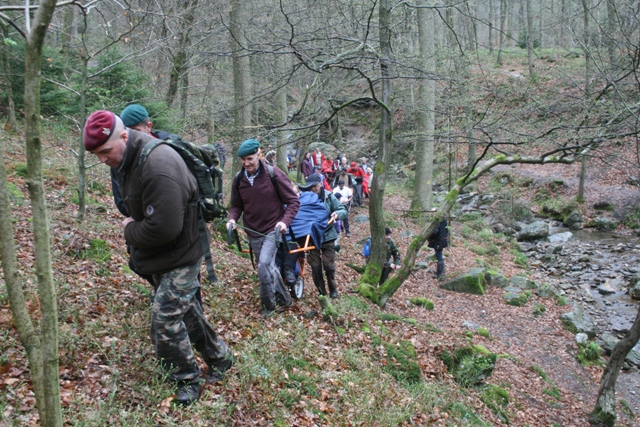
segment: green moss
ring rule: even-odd
[[[489,350],[484,346],[479,344],[473,346],[473,350],[481,354],[487,355],[491,354]]]
[[[503,423],[509,424],[509,415],[506,409],[507,409],[509,402],[509,394],[507,390],[496,385],[487,385],[482,391],[480,395],[481,399],[489,409],[491,409],[494,414],[500,418]]]
[[[544,305],[537,303],[535,303],[533,309],[533,315],[535,316],[539,316],[543,314],[546,310],[546,308]]]
[[[490,334],[488,330],[484,328],[478,328],[477,333],[479,335],[483,337],[488,338],[490,337]]]
[[[567,303],[567,301],[565,297],[561,295],[557,295],[557,293],[554,297],[555,300],[555,304],[558,306],[565,306]]]
[[[455,204],[456,201],[458,196],[458,190],[454,189],[453,189],[449,191],[445,197],[445,202],[451,205]]]
[[[599,345],[596,342],[590,341],[587,343],[578,343],[579,350],[578,348],[577,358],[580,363],[585,366],[598,365],[602,363],[601,357],[602,351]]]
[[[402,320],[402,317],[395,314],[389,313],[380,313],[379,318],[383,321],[398,321]]]
[[[19,163],[15,164],[14,168],[16,175],[20,177],[25,178],[28,176],[28,169],[26,164],[24,163]]]
[[[404,318],[402,321],[404,322],[415,326],[418,325],[418,321],[414,318]]]
[[[464,347],[456,349],[451,354],[446,350],[439,356],[457,383],[464,387],[470,387],[479,384],[491,375],[495,367],[496,357],[494,353],[485,354],[472,347]]]
[[[543,389],[543,393],[548,395],[548,396],[552,397],[557,400],[559,400],[561,396],[559,390],[554,386],[551,388],[547,388]]]
[[[369,284],[367,284],[361,283],[359,287],[358,288],[358,292],[364,297],[368,299],[372,302],[377,305],[379,302],[379,297],[377,293],[377,289],[373,286]]]
[[[414,298],[411,298],[410,301],[413,304],[417,306],[421,306],[429,310],[433,310],[434,309],[434,305],[433,301],[424,297],[418,297]]]
[[[507,300],[507,304],[520,307],[525,306],[528,302],[531,295],[530,291],[525,291],[519,296],[508,301]]]
[[[468,275],[464,277],[464,279],[470,291],[478,295],[484,295],[485,291],[486,282],[485,278],[483,274],[480,274],[476,276],[472,276]]]
[[[372,338],[372,343],[375,347],[381,345],[385,348],[386,354],[386,363],[382,366],[383,371],[387,372],[399,382],[405,384],[415,384],[421,382],[421,372],[420,367],[417,363],[417,354],[414,347],[409,341],[401,340],[396,344],[392,344],[384,341],[377,336]]]
[[[496,156],[493,158],[497,161],[495,162],[502,162],[506,161],[507,157],[505,154],[500,154]]]
[[[613,427],[616,421],[616,417],[615,413],[606,412],[600,407],[596,407],[589,418],[589,421],[594,425],[602,425],[608,427]]]

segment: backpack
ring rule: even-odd
[[[370,256],[371,238],[370,236],[365,243],[363,249],[363,253],[362,253],[365,258],[367,258]]]
[[[222,200],[222,171],[216,167],[219,163],[217,151],[211,144],[198,145],[182,140],[179,136],[171,135],[166,139],[155,139],[146,143],[140,155],[139,164],[139,172],[141,178],[144,165],[150,153],[160,144],[168,145],[178,152],[197,181],[199,193],[197,205],[199,212],[199,219],[198,224],[201,242],[205,255],[208,273],[208,280],[213,283],[217,281],[213,267],[207,232],[206,224],[217,218],[225,217],[227,213]]]

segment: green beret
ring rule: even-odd
[[[243,142],[240,146],[238,150],[238,156],[243,157],[257,153],[260,147],[260,142],[254,139],[250,139]]]
[[[142,106],[138,104],[133,104],[128,106],[121,112],[120,116],[123,122],[126,127],[131,127],[139,124],[149,117],[148,111]]]

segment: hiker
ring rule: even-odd
[[[396,269],[400,261],[400,253],[396,246],[391,238],[392,231],[389,227],[385,227],[385,236],[387,248],[386,261],[381,273],[380,284],[384,283],[387,279],[391,271]],[[393,262],[390,261],[393,256]]]
[[[315,168],[319,167],[322,168],[322,164],[325,159],[325,157],[322,153],[319,147],[317,147],[313,153],[312,151],[311,160],[312,158],[312,163]]]
[[[364,172],[361,167],[360,168],[354,160],[350,165],[350,167],[347,171],[347,173],[353,175],[356,183],[354,191],[354,204],[360,207],[362,206],[362,202],[363,194],[362,192],[363,182],[366,174]]]
[[[293,302],[275,263],[277,248],[276,229],[279,228],[282,235],[286,232],[297,212],[300,204],[298,196],[293,189],[287,175],[277,167],[269,165],[259,157],[260,143],[256,140],[250,139],[243,142],[238,149],[238,155],[241,159],[242,169],[233,180],[231,194],[231,205],[227,227],[236,228],[238,219],[243,216],[243,228],[246,232],[250,246],[258,261],[258,274],[260,282],[260,294],[263,316],[268,317],[273,315],[278,305],[283,308],[289,307]]]
[[[316,174],[311,174],[306,181],[306,186],[299,188],[302,191],[301,200],[305,200],[305,192],[311,192],[325,205],[330,217],[335,221],[326,228],[323,235],[321,246],[318,246],[319,241],[315,243],[316,248],[308,252],[307,258],[308,262],[312,269],[312,275],[313,281],[320,295],[327,295],[323,273],[323,267],[329,289],[329,294],[331,298],[337,298],[338,292],[335,276],[336,267],[335,264],[335,242],[338,237],[338,233],[334,226],[336,220],[345,220],[348,215],[346,208],[330,191],[325,191],[322,181],[322,177]],[[292,231],[296,232],[295,227]]]
[[[135,130],[159,139],[179,139],[180,137],[161,130],[157,131],[152,130],[153,125],[150,119],[148,111],[142,106],[138,104],[133,104],[126,107],[121,113],[120,117],[123,123],[127,128]],[[111,166],[110,171],[113,195],[115,204],[118,209],[125,217],[129,217],[125,204],[121,195],[118,182],[116,176],[117,172],[117,168]],[[152,303],[157,289],[152,276],[139,271],[135,265],[131,255],[131,249],[127,244],[127,251],[130,255],[128,264],[132,271],[142,278],[148,281],[153,288],[150,297]],[[202,306],[201,289],[199,286],[196,294],[196,298]],[[198,282],[200,282],[200,275],[198,275]]]
[[[305,179],[310,175],[314,173],[315,169],[311,157],[312,153],[311,152],[307,152],[302,162],[301,163],[301,171]]]
[[[445,275],[445,266],[443,254],[443,249],[448,247],[449,235],[448,225],[446,219],[445,220],[440,221],[433,233],[428,238],[428,247],[433,248],[434,250],[437,261],[436,278],[440,279]]]
[[[151,276],[157,290],[152,304],[151,323],[151,336],[155,354],[168,378],[177,384],[176,402],[187,406],[199,399],[201,374],[192,349],[193,344],[209,368],[205,378],[208,383],[220,380],[233,363],[230,350],[206,319],[201,305],[195,298],[199,285],[197,277],[203,262],[203,252],[198,229],[199,210],[196,203],[199,195],[198,183],[179,153],[167,145],[161,145],[151,152],[142,171],[139,170],[140,154],[147,143],[153,140],[153,136],[127,128],[119,117],[110,111],[100,110],[90,114],[83,131],[83,141],[85,149],[96,155],[101,162],[117,170],[116,177],[128,216],[122,222],[125,240],[130,247],[133,260],[140,272]]]
[[[227,147],[222,138],[221,139],[220,137],[218,142],[214,144],[214,146],[217,150],[220,162],[220,168],[224,169],[224,167],[226,163],[226,157]],[[124,118],[123,117],[123,121],[125,121],[126,126],[126,122]]]
[[[333,190],[334,196],[336,196],[342,205],[344,206],[348,213],[350,209],[350,204],[352,200],[353,195],[351,189],[345,186],[345,182],[342,178],[338,182],[338,186]],[[345,232],[346,237],[350,237],[350,227],[348,215],[343,219],[340,219]]]

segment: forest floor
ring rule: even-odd
[[[200,402],[185,410],[170,404],[174,396],[170,388],[156,384],[157,371],[147,335],[148,321],[147,285],[125,268],[126,256],[120,230],[120,218],[109,196],[107,171],[103,167],[105,191],[94,193],[83,227],[75,224],[75,205],[67,201],[75,183],[61,176],[48,178],[54,277],[58,285],[61,335],[60,362],[62,397],[67,425],[132,425],[123,410],[137,411],[136,425],[211,425],[204,413],[214,407],[220,423],[233,426],[264,425],[388,425],[373,408],[410,408],[411,397],[385,373],[385,367],[396,362],[381,346],[372,344],[374,332],[392,342],[409,341],[414,347],[424,383],[446,391],[433,399],[393,425],[501,425],[501,420],[483,401],[478,390],[458,388],[439,357],[443,350],[472,343],[502,356],[488,381],[509,391],[509,402],[505,409],[512,426],[584,426],[595,403],[602,366],[585,367],[577,363],[575,337],[562,326],[560,315],[572,309],[534,296],[524,308],[505,305],[500,288],[489,287],[483,297],[442,290],[430,269],[416,269],[382,310],[352,292],[360,276],[345,264],[362,265],[362,243],[369,234],[369,223],[355,223],[355,215],[369,215],[366,207],[352,209],[351,238],[341,238],[342,249],[337,256],[337,279],[341,295],[334,303],[340,314],[334,324],[323,319],[308,270],[305,295],[292,308],[267,320],[260,316],[255,276],[249,259],[242,257],[219,238],[212,245],[220,285],[202,287],[206,310],[218,332],[233,349],[238,361],[223,383],[205,387]],[[0,425],[36,425],[37,419],[25,355],[19,343],[6,297],[0,303],[0,329],[6,331],[1,345],[2,361],[0,368]],[[393,218],[393,238],[403,255],[418,227],[402,214],[410,207],[406,193],[398,186],[385,197],[386,218]],[[32,240],[28,203],[16,204],[14,216],[21,269],[27,292],[34,292]],[[452,247],[445,252],[448,278],[478,266],[479,257],[460,234],[461,223],[453,222]],[[272,352],[311,363],[317,372],[301,365],[281,374],[274,369],[264,374],[267,359]],[[528,272],[515,264],[507,248],[490,261],[507,277]],[[83,256],[95,238],[106,241],[112,255],[101,263]],[[360,382],[353,391],[345,376],[362,374],[371,370],[376,379],[369,389]],[[636,419],[621,405],[617,426],[637,426]],[[434,301],[434,311],[410,304],[413,297],[425,297]],[[455,410],[455,400],[486,421],[479,421]],[[488,337],[470,333],[466,321],[490,331]],[[12,173],[9,180],[27,195],[25,180]],[[429,263],[433,252],[426,247],[417,259]],[[540,316],[534,315],[533,304],[545,305],[546,311]],[[355,352],[364,356],[367,364],[352,363]],[[614,197],[613,187],[602,181],[607,197]],[[38,311],[35,297],[28,305],[31,312]],[[530,173],[551,176],[550,169],[538,172],[532,169]],[[309,374],[309,385],[302,380],[301,373]],[[587,192],[587,204],[591,205],[591,193]],[[348,393],[361,394],[347,400]]]

